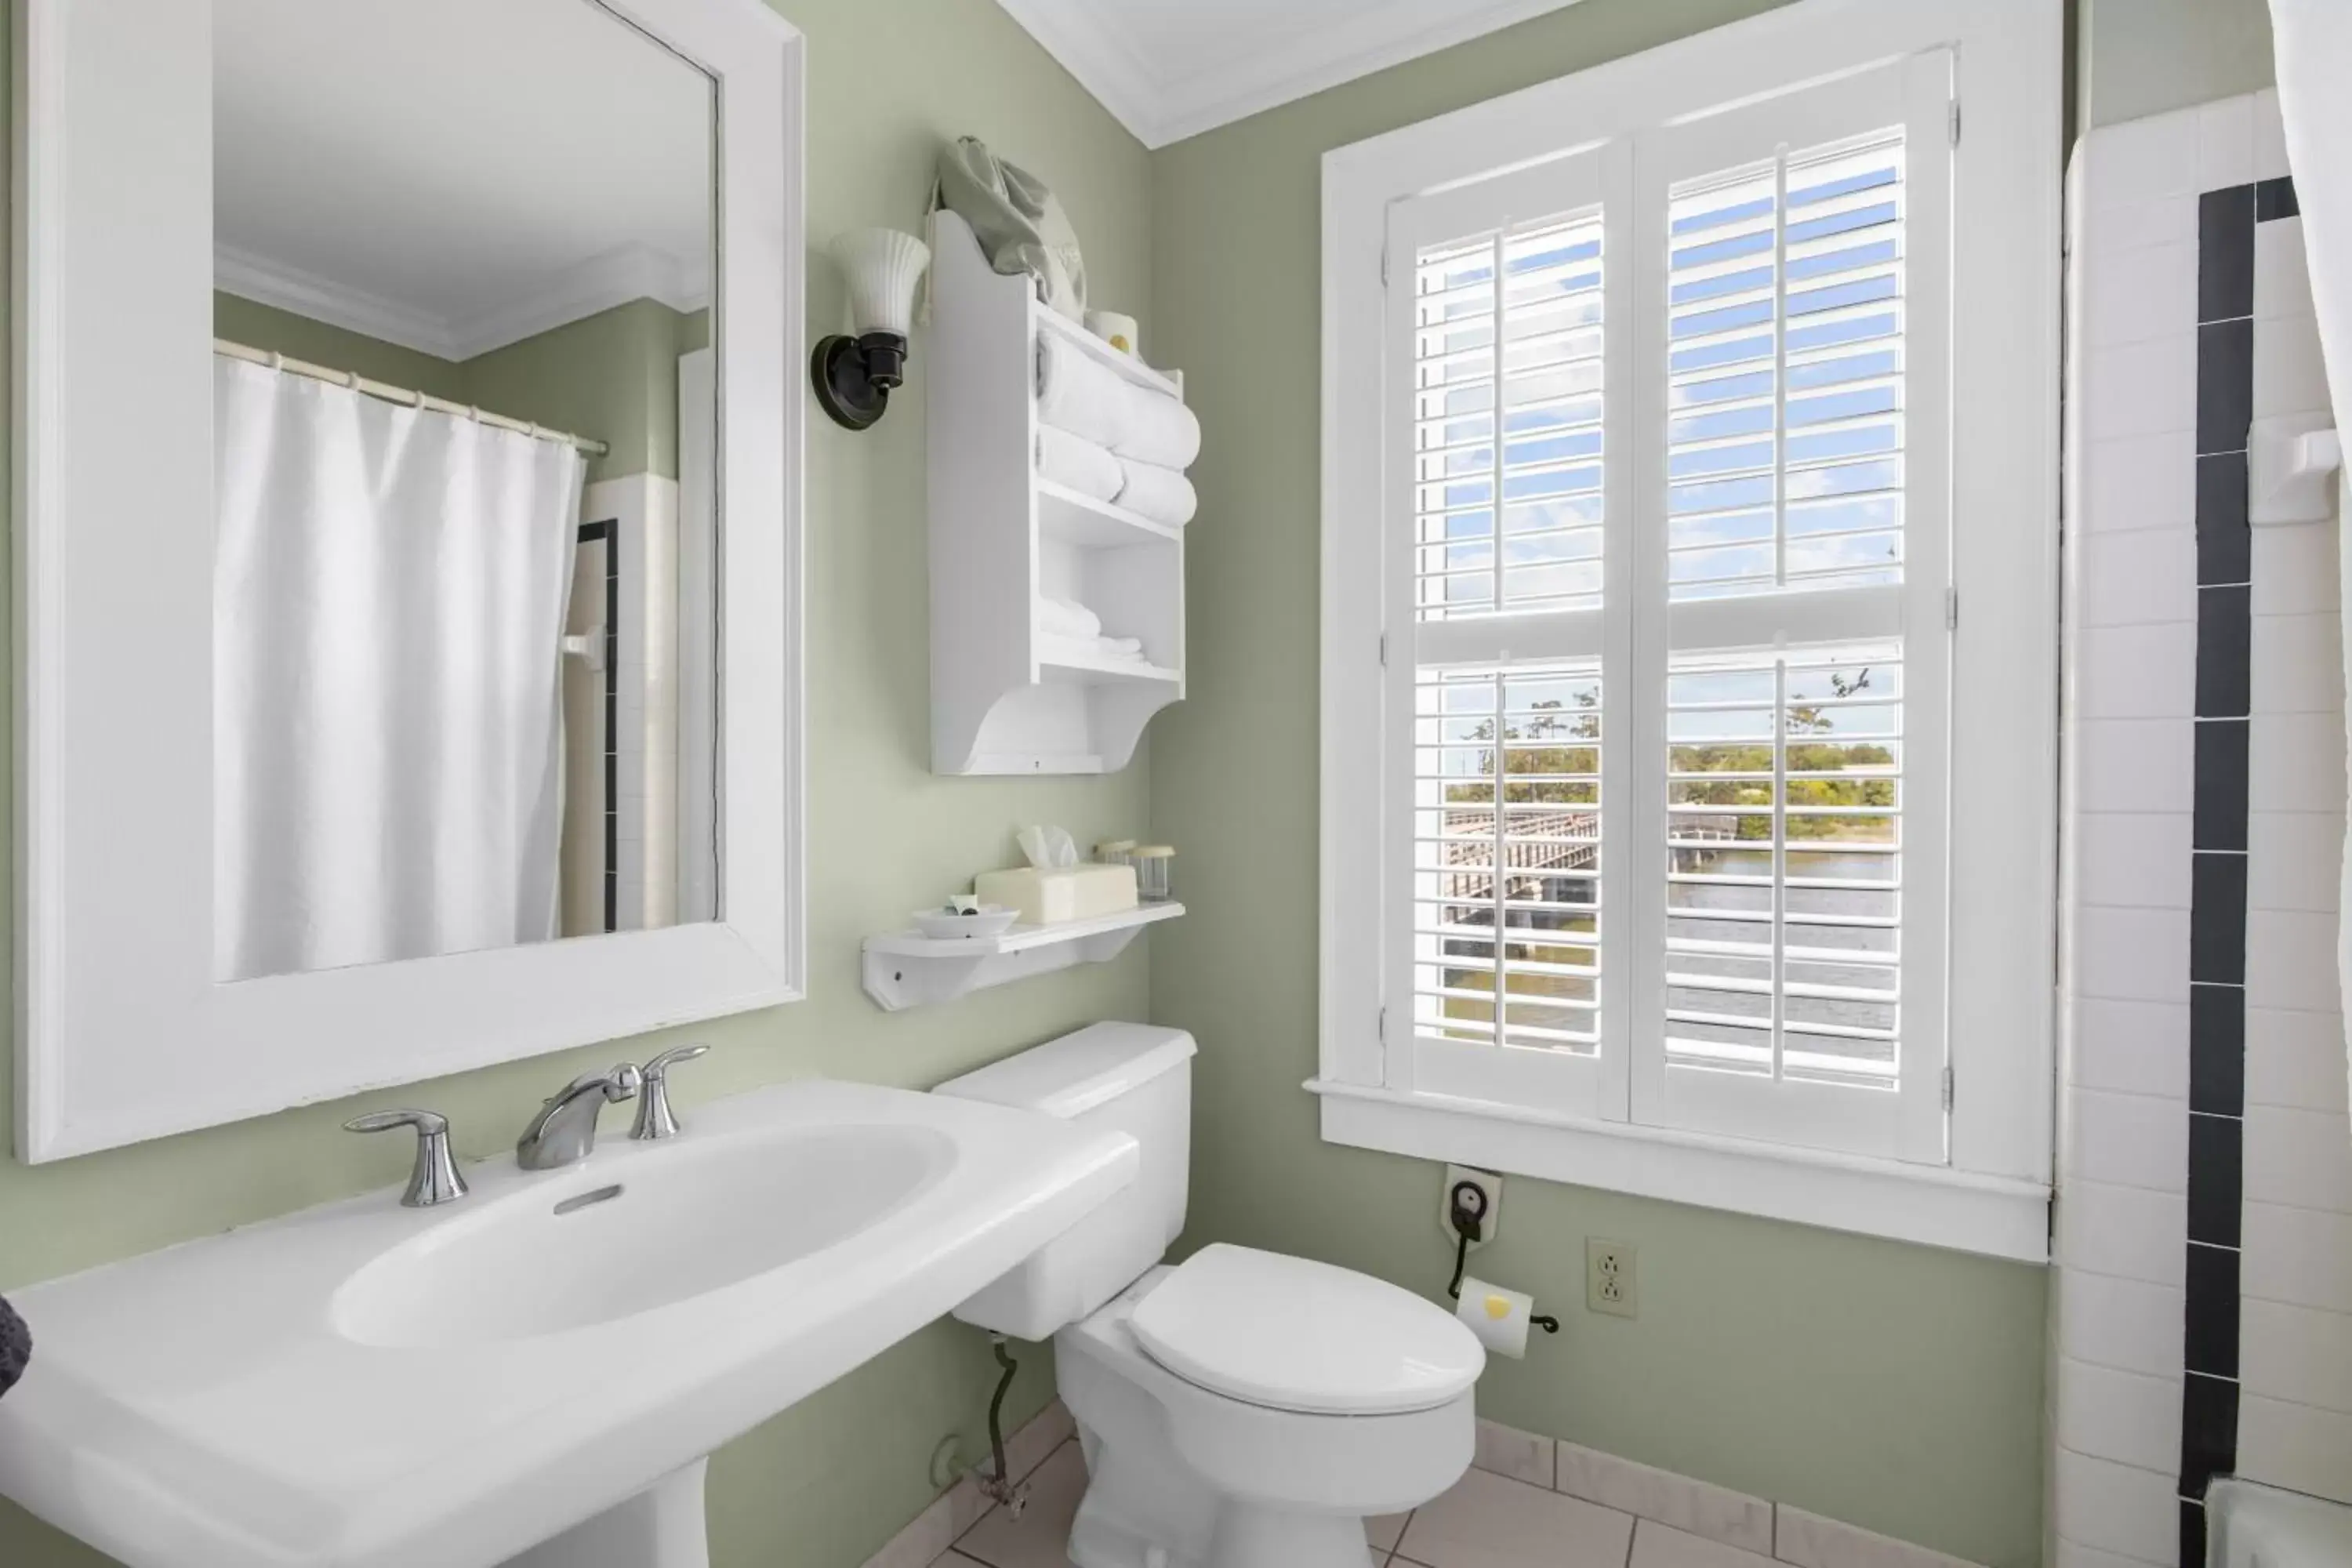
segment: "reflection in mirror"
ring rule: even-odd
[[[215,976],[237,980],[716,919],[719,911],[713,364],[713,90],[704,73],[589,0],[215,0]]]

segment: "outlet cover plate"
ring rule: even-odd
[[[1452,1221],[1452,1198],[1456,1186],[1465,1181],[1477,1186],[1486,1197],[1486,1205],[1482,1225],[1472,1239],[1473,1247],[1483,1246],[1498,1236],[1503,1179],[1499,1173],[1475,1168],[1450,1164],[1446,1165],[1438,1214],[1440,1228],[1450,1247],[1458,1237]]]
[[[1636,1251],[1631,1244],[1598,1238],[1587,1238],[1587,1307],[1594,1312],[1631,1319],[1637,1316]]]

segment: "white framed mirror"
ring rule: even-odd
[[[41,1162],[797,997],[804,991],[801,591],[803,40],[758,0],[20,0],[16,248],[18,1003],[18,1155]]]

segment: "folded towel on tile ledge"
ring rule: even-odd
[[[1047,595],[1040,595],[1037,608],[1037,620],[1040,629],[1055,636],[1081,640],[1090,640],[1099,637],[1102,630],[1100,619],[1093,611],[1073,601]]]
[[[1130,458],[1117,458],[1123,479],[1115,498],[1116,505],[1149,519],[1173,527],[1183,527],[1191,521],[1197,510],[1197,492],[1188,478],[1181,471]]]
[[[1200,454],[1201,434],[1197,417],[1179,398],[1136,384],[1085,349],[1048,329],[1040,335],[1037,373],[1037,408],[1041,422],[1077,435],[1120,456],[1177,470],[1187,468]]]
[[[1118,458],[1107,447],[1054,426],[1041,423],[1038,428],[1036,463],[1038,475],[1085,495],[1108,503],[1116,499],[1126,480]]]

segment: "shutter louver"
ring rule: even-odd
[[[1666,1048],[1670,1066],[1722,1069],[1818,1082],[1888,1086],[1896,1079],[1900,990],[1902,664],[1899,646],[1678,658],[1668,676]]]
[[[1602,728],[1601,685],[1597,667],[1560,665],[1422,672],[1416,687],[1414,996],[1417,1030],[1449,1038],[1591,1054],[1598,1049],[1602,924],[1600,826]]]
[[[1527,224],[1423,250],[1415,258],[1416,613],[1423,620],[1600,606],[1601,601],[1602,365],[1601,226],[1596,212]]]
[[[1900,582],[1902,556],[1904,138],[1892,130],[1681,184],[1669,195],[1668,530],[1670,595],[1680,601],[1796,588],[1843,587]]]

